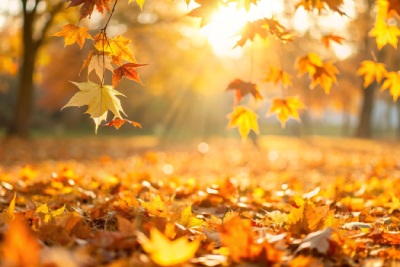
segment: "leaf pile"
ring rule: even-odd
[[[0,149],[0,257],[4,266],[177,266],[241,266],[245,265],[276,266],[394,266],[398,264],[400,239],[400,196],[398,170],[398,145],[358,140],[311,139],[306,142],[286,138],[266,137],[260,139],[260,148],[229,141],[208,141],[210,149],[205,155],[197,151],[197,143],[161,149],[153,143],[146,149],[135,147],[138,143],[143,145],[145,141],[126,139],[104,141],[91,139],[73,140],[41,140],[33,142],[9,141]],[[165,171],[165,166],[173,167],[173,171]]]

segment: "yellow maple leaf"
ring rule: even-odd
[[[200,241],[198,239],[191,242],[190,243],[186,237],[182,237],[176,240],[171,241],[155,228],[150,229],[150,239],[142,234],[138,234],[138,242],[142,245],[143,249],[147,252],[152,260],[157,264],[163,266],[170,266],[180,264],[185,262],[189,259],[193,258],[197,250],[200,245]]]
[[[89,113],[94,120],[96,124],[96,134],[97,132],[97,128],[101,121],[105,120],[107,115],[107,111],[109,110],[114,113],[114,116],[121,118],[120,112],[125,114],[121,106],[120,100],[115,96],[120,95],[124,96],[124,95],[115,90],[111,86],[105,85],[99,85],[90,81],[82,83],[71,82],[78,87],[81,91],[75,94],[70,100],[62,109],[66,107],[73,106],[79,106],[88,105],[88,109],[85,113]]]
[[[393,97],[393,98],[395,102],[400,95],[400,76],[398,72],[390,72],[386,74],[386,79],[383,84],[381,88],[382,91],[387,89],[390,88],[390,93]]]
[[[165,202],[162,201],[159,195],[158,195],[154,198],[150,200],[152,201],[148,202],[145,202],[141,200],[138,200],[143,208],[145,208],[149,213],[151,215],[159,217],[169,217],[170,215],[168,212],[168,208],[172,202],[174,198],[174,196],[169,200]]]
[[[245,8],[246,12],[249,12],[250,10],[251,4],[256,5],[257,5],[257,1],[260,1],[258,0],[228,0],[227,3],[233,3],[231,2],[237,3],[236,10],[240,10],[241,8]]]
[[[36,207],[37,205],[36,213],[41,213],[45,215],[45,219],[44,220],[45,222],[49,222],[51,218],[55,218],[64,214],[65,208],[65,203],[64,206],[54,211],[51,211],[48,207],[46,203],[44,204],[42,204],[35,202]]]
[[[375,37],[376,37],[376,39],[377,45],[379,50],[384,46],[389,43],[390,44],[395,48],[397,49],[398,37],[399,35],[400,37],[400,30],[398,27],[394,26],[390,26],[383,20],[379,20],[375,23],[375,27],[370,31],[369,35]]]
[[[233,112],[227,115],[227,118],[231,118],[227,126],[228,129],[231,129],[237,127],[239,128],[239,132],[244,142],[247,138],[248,133],[249,134],[250,130],[253,130],[257,135],[259,132],[259,130],[257,121],[258,115],[256,114],[251,110],[244,107],[239,106],[235,108]]]
[[[140,6],[141,10],[142,10],[145,0],[129,0],[129,3],[137,1],[135,2]]]
[[[385,77],[387,73],[386,69],[384,64],[366,60],[361,63],[362,65],[359,69],[357,73],[359,75],[363,75],[364,77],[364,87],[366,87],[372,83],[375,78],[378,84],[380,84],[383,77]]]
[[[187,208],[182,211],[181,216],[179,223],[187,228],[199,227],[203,225],[203,220],[196,218],[197,217],[193,215],[191,210],[191,206],[190,204]]]
[[[269,66],[269,71],[267,74],[267,78],[266,76],[265,81],[270,82],[274,82],[275,85],[281,81],[283,86],[283,87],[292,86],[292,83],[290,79],[291,77],[288,73],[284,72],[281,70],[275,67],[271,66]]]
[[[93,39],[91,35],[86,31],[90,30],[88,28],[80,27],[70,24],[61,27],[63,30],[53,35],[54,36],[61,37],[65,37],[65,46],[73,44],[77,42],[82,49],[82,47],[85,41],[85,38],[89,39]]]
[[[277,114],[278,119],[281,123],[282,128],[285,128],[286,123],[289,118],[290,117],[298,121],[300,121],[299,116],[297,109],[303,109],[307,107],[297,98],[295,97],[288,97],[284,99],[277,99],[279,98],[274,99],[270,108],[266,116],[268,117],[275,113]]]

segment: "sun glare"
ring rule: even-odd
[[[236,3],[229,4],[227,7],[221,7],[219,12],[215,14],[212,22],[204,27],[200,29],[200,35],[205,37],[213,48],[213,52],[219,56],[226,56],[234,58],[240,58],[243,50],[239,47],[233,48],[238,40],[242,37],[235,34],[249,21],[253,21],[264,17],[269,18],[274,17],[278,18],[282,16],[285,11],[284,2],[279,0],[271,1],[262,0],[257,2],[257,6],[251,5],[249,13],[243,8],[236,11]],[[348,24],[351,18],[345,18],[336,13],[319,18],[317,22],[309,17],[309,13],[302,8],[298,9],[292,19],[292,26],[288,26],[297,33],[302,34],[309,30],[315,23],[319,23],[319,30],[315,38],[320,38],[321,33],[326,34],[332,31],[339,31],[344,32],[343,30]],[[340,46],[333,46],[333,50],[339,59],[344,59],[350,56],[354,53],[354,48],[348,45],[344,44]],[[346,14],[354,14],[354,4],[346,0],[344,7]],[[315,33],[315,30],[311,34]]]

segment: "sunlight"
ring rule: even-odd
[[[229,4],[228,7],[221,7],[219,12],[215,14],[212,22],[204,27],[200,29],[200,35],[206,37],[214,52],[217,56],[225,56],[239,59],[242,55],[242,49],[238,47],[234,48],[237,42],[241,37],[235,34],[249,21],[253,21],[264,17],[268,18],[275,17],[279,18],[285,12],[284,1],[268,1],[262,0],[258,2],[257,6],[252,5],[248,14],[244,8],[236,11],[236,3]],[[311,29],[314,24],[319,24],[318,32],[312,31],[311,34],[314,38],[321,38],[321,33],[326,34],[332,31],[343,31],[347,27],[348,23],[351,19],[347,17],[341,17],[338,13],[333,13],[327,16],[320,18],[316,21],[310,18],[309,12],[305,11],[303,8],[299,8],[295,13],[291,22],[292,26],[286,25],[285,20],[281,21],[284,25],[290,27],[299,34],[303,34]],[[352,47],[345,44],[341,46],[333,46],[333,51],[339,59],[344,59],[352,55],[354,52]],[[345,1],[344,9],[347,14],[354,15],[354,3],[350,1]],[[193,8],[198,6],[190,6]]]

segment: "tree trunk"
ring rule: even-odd
[[[374,100],[374,93],[376,85],[377,84],[373,83],[363,90],[363,101],[361,113],[359,122],[356,133],[356,137],[361,138],[370,138],[371,136],[371,117],[373,108]]]
[[[34,90],[33,85],[33,74],[37,48],[32,38],[33,34],[33,26],[34,12],[27,12],[24,8],[23,42],[23,48],[24,48],[22,64],[19,75],[19,81],[16,105],[13,118],[8,129],[8,136],[27,137],[29,134],[29,130],[33,108],[33,94]]]

